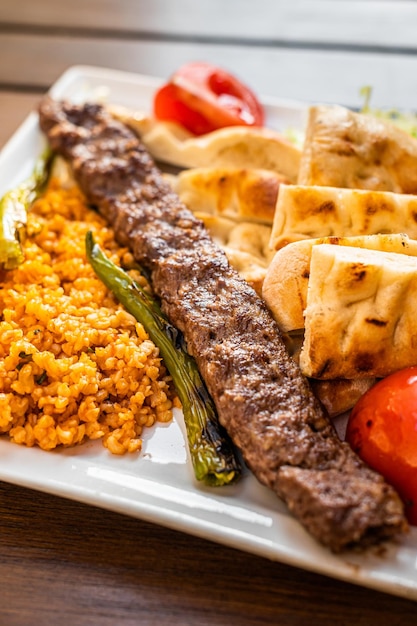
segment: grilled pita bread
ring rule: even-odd
[[[379,234],[375,235],[350,237],[329,237],[309,239],[292,243],[282,248],[276,252],[267,270],[263,285],[262,295],[280,327],[283,332],[289,332],[304,327],[304,314],[307,304],[307,292],[309,283],[311,258],[313,247],[324,244],[370,249],[413,256],[417,256],[417,242],[402,234]]]
[[[310,379],[310,384],[314,393],[325,407],[330,417],[332,418],[345,413],[351,409],[365,392],[369,390],[375,383],[377,379],[373,377],[368,378],[346,379],[324,380]]]
[[[300,165],[298,185],[324,186],[359,189],[366,189],[411,194],[417,194],[417,140],[387,120],[355,112],[340,106],[327,106],[323,105],[310,107],[304,146]]]
[[[417,322],[415,312],[417,308],[417,257],[394,253],[325,244],[312,247],[305,319],[305,334],[299,360],[301,369],[306,376],[325,379],[369,377],[384,377],[392,372],[417,363]]]
[[[111,107],[112,114],[129,126],[140,136],[145,146],[155,159],[182,168],[209,167],[234,167],[250,169],[264,169],[276,172],[286,177],[290,182],[297,182],[301,153],[300,149],[278,132],[262,127],[235,126],[224,128],[196,137],[177,124],[158,121],[145,114],[132,112],[121,107]]]
[[[278,249],[291,242],[309,238],[332,236],[352,236],[382,233],[404,233],[417,240],[417,196],[388,192],[315,186],[311,187],[282,184],[280,187],[271,236],[271,248]]]
[[[272,225],[280,185],[288,181],[288,179],[272,171],[257,169],[208,167],[210,168],[194,168],[182,171],[171,183],[175,191],[186,205],[194,212],[198,212],[225,217],[239,221],[251,221]]]

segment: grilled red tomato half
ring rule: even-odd
[[[411,524],[417,525],[417,367],[410,367],[392,374],[378,382],[360,399],[351,412],[347,426],[346,439],[355,451],[367,464],[385,477],[387,481],[395,487],[404,502],[406,515]]]
[[[239,125],[254,126],[262,126],[264,122],[264,113],[262,105],[252,90],[241,82],[235,77],[222,69],[205,62],[194,62],[182,66],[174,73],[169,82],[157,91],[154,98],[154,114],[157,119],[165,121],[172,121],[178,123],[196,135],[204,134],[223,127]]]

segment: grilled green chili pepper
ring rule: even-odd
[[[27,220],[27,211],[33,202],[43,190],[48,178],[52,159],[52,153],[48,147],[36,162],[31,176],[15,188],[7,192],[0,200],[0,267],[7,270],[16,268],[23,262],[24,258],[22,247],[22,243],[24,239]]]
[[[109,260],[95,242],[92,233],[88,232],[86,238],[86,251],[88,259],[97,275],[112,292],[119,301],[144,327],[152,340],[158,347],[173,381],[182,404],[190,453],[196,478],[211,486],[230,484],[241,476],[241,468],[232,445],[218,422],[215,406],[207,391],[194,359],[186,352],[181,333],[169,323],[155,300],[122,269]]]

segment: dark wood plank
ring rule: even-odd
[[[121,515],[0,482],[0,512],[2,523],[0,538],[2,597],[1,622],[10,626],[62,624],[66,626],[122,626],[130,624],[209,625],[229,626],[232,622],[242,626],[287,624],[304,626],[314,617],[314,624],[329,626],[336,624],[403,626],[414,623],[416,606],[412,602],[329,579]]]

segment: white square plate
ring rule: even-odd
[[[173,422],[168,425],[157,425],[146,434],[142,454],[122,457],[112,456],[99,442],[87,443],[79,447],[51,452],[14,445],[5,438],[0,439],[0,479],[12,483],[54,494],[140,518],[275,560],[379,590],[417,600],[417,527],[396,543],[387,545],[382,555],[380,550],[361,555],[350,553],[337,557],[316,543],[289,514],[285,506],[247,471],[238,485],[219,488],[204,487],[195,481],[189,460],[181,412],[177,410]],[[69,69],[51,89],[52,96],[77,101],[102,99],[141,110],[149,110],[154,90],[161,83],[160,79],[97,68],[79,66]],[[45,142],[38,128],[37,113],[31,113],[0,154],[0,190],[1,194],[28,175]],[[267,124],[277,129],[300,128],[304,115],[303,104],[266,100]]]

